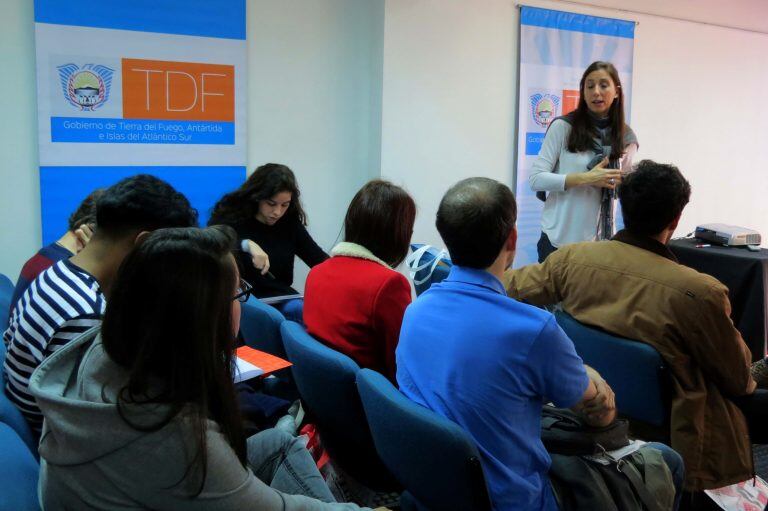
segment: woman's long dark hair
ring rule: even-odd
[[[260,200],[266,200],[281,192],[291,192],[291,203],[283,218],[296,217],[302,224],[306,225],[307,219],[300,200],[300,193],[294,173],[285,165],[273,163],[268,163],[259,167],[254,171],[240,188],[223,196],[213,208],[208,225],[224,224],[232,226],[253,221],[258,211]]]
[[[625,129],[624,102],[624,94],[618,72],[612,63],[600,61],[595,61],[583,73],[579,86],[580,96],[579,104],[572,117],[572,128],[567,143],[568,151],[574,153],[593,149],[596,131],[592,122],[584,94],[584,88],[587,76],[597,70],[605,70],[610,76],[616,89],[617,95],[615,100],[610,107],[608,114],[611,130],[611,151],[610,160],[620,159],[624,150],[623,140]]]
[[[416,208],[415,203],[409,194],[402,188],[387,181],[373,180],[363,186],[351,201],[344,221],[345,241],[362,245],[393,268],[397,266],[406,258],[415,220]]]
[[[173,228],[156,230],[131,252],[121,265],[110,296],[101,329],[104,349],[109,357],[129,373],[128,382],[119,393],[117,408],[123,420],[137,430],[150,432],[159,430],[177,417],[191,426],[193,433],[193,457],[180,483],[193,473],[200,475],[198,494],[202,491],[207,473],[206,420],[215,421],[242,464],[246,466],[246,445],[232,377],[232,365],[235,342],[233,331],[232,302],[236,285],[236,266],[230,251],[236,239],[231,227],[218,226],[205,228]],[[159,416],[157,410],[168,410]]]

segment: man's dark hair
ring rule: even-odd
[[[185,196],[177,191],[168,183],[156,177],[145,174],[141,174],[126,178],[106,189],[96,205],[97,228],[100,234],[112,237],[119,237],[134,231],[152,231],[160,228],[175,227],[196,227],[198,223],[198,215]]]
[[[361,245],[369,250],[376,256],[392,267],[398,266],[407,256],[416,214],[415,202],[404,189],[387,181],[373,180],[364,185],[353,198],[350,204],[344,221],[345,241]]]
[[[93,191],[82,201],[78,207],[70,216],[68,220],[68,230],[73,232],[84,224],[96,224],[96,203],[103,194],[106,189],[100,188]]]
[[[681,214],[685,206],[689,202],[691,190],[689,182],[685,179],[677,167],[670,164],[662,164],[649,160],[643,160],[636,165],[634,171],[628,174],[623,180],[618,192],[625,226],[628,230],[636,234],[648,236],[655,236],[663,230],[677,217]]]
[[[515,225],[517,213],[515,197],[507,186],[492,179],[480,177],[463,179],[448,190],[440,202],[436,220],[436,226],[450,254],[451,259],[454,264],[480,269],[489,267],[496,259],[502,247]]]

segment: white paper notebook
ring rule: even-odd
[[[263,298],[259,298],[259,302],[260,301],[267,304],[275,304],[284,302],[295,299],[302,299],[304,295],[300,294],[292,294],[290,295],[285,295],[270,297]]]
[[[235,383],[247,380],[264,374],[264,370],[261,368],[239,357],[235,357],[236,370],[233,379]]]

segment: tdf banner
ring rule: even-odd
[[[38,98],[38,121],[43,243],[51,243],[67,230],[66,218],[93,189],[107,186],[135,173],[149,173],[166,180],[186,195],[198,210],[203,225],[213,204],[222,194],[240,185],[246,174],[246,0],[102,0],[82,7],[58,0],[35,0],[35,27]]]
[[[524,6],[521,9],[518,109],[518,129],[516,169],[516,195],[518,203],[518,250],[514,266],[518,267],[537,262],[536,245],[541,233],[540,218],[543,204],[530,189],[528,178],[531,167],[541,148],[546,130],[552,120],[575,109],[580,99],[579,82],[584,71],[592,62],[599,60],[612,62],[619,72],[625,96],[625,115],[629,125],[632,84],[633,50],[635,22],[618,20]]]

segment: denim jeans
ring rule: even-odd
[[[304,326],[303,319],[303,298],[298,298],[296,299],[289,300],[274,305],[283,315],[287,320],[296,322]]]
[[[660,451],[666,464],[670,470],[675,488],[674,510],[676,511],[679,507],[683,489],[682,488],[685,476],[685,471],[683,459],[679,454],[670,447],[662,443],[656,442],[650,442],[646,445]]]
[[[547,235],[543,231],[537,244],[538,258],[538,262],[541,263],[552,253],[558,249],[552,245]]]
[[[248,462],[256,477],[273,488],[284,493],[292,495],[301,495],[318,499],[324,502],[336,502],[327,485],[317,468],[301,437],[294,437],[283,431],[272,428],[258,433],[247,439]]]

